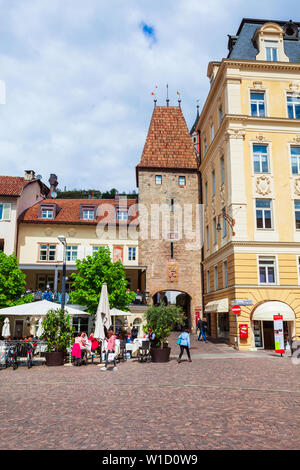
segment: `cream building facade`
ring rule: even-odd
[[[220,62],[209,63],[208,71],[211,87],[196,127],[201,137],[201,155],[202,199],[204,206],[205,241],[203,251],[204,281],[204,310],[212,337],[225,339],[232,345],[245,350],[262,348],[274,349],[273,315],[282,313],[286,341],[300,336],[300,113],[300,59],[299,24],[266,22],[258,20],[243,20],[236,36],[229,37],[229,56]],[[232,313],[233,304],[241,305],[241,313],[238,317]],[[248,331],[248,337],[241,338],[239,332],[242,324]]]
[[[76,271],[76,260],[90,256],[101,247],[109,247],[112,261],[120,260],[124,265],[129,288],[135,291],[139,288],[144,294],[145,288],[145,267],[139,265],[139,253],[137,235],[134,237],[137,227],[135,200],[90,200],[46,199],[25,211],[19,219],[18,252],[19,266],[26,275],[27,288],[35,292],[44,292],[48,286],[53,292],[61,292],[62,287],[63,246],[59,241],[58,237],[62,235],[66,238],[67,247],[66,254],[66,271],[67,275],[66,288],[67,293],[72,290],[72,273]],[[142,334],[143,313],[145,309],[144,304],[132,304],[127,318],[129,327],[137,326]],[[92,320],[85,317],[72,319],[78,330],[92,331]],[[116,326],[124,324],[125,317],[117,317]],[[128,235],[130,226],[132,236]]]

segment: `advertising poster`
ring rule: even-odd
[[[283,316],[281,315],[274,315],[273,317],[274,323],[274,327],[275,347],[275,352],[278,353],[283,353],[285,352],[284,347],[284,343],[283,322]]]

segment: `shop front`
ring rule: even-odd
[[[283,316],[283,322],[285,346],[289,342],[290,344],[295,333],[295,316],[294,312],[290,306],[280,301],[267,301],[257,306],[253,311],[251,324],[252,332],[252,339],[254,348],[257,349],[275,350],[274,335],[274,315],[279,314]]]
[[[208,302],[205,306],[204,312],[206,317],[209,324],[209,331],[212,337],[218,339],[223,340],[228,343],[229,339],[229,315],[228,298],[222,298],[224,299],[215,300]]]

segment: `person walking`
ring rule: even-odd
[[[190,329],[186,328],[183,333],[181,333],[178,339],[177,344],[181,345],[180,346],[180,354],[178,359],[178,363],[180,363],[184,351],[188,352],[187,353],[188,358],[189,362],[193,362],[192,361],[190,354],[190,337],[189,330]]]
[[[105,366],[100,369],[104,371],[108,370],[107,369],[108,363],[109,362],[108,359],[110,353],[115,354],[115,346],[116,336],[112,330],[109,330],[108,333],[108,338],[106,352],[106,361]],[[113,360],[114,364],[113,370],[117,370],[115,355]]]
[[[206,320],[200,318],[197,324],[197,329],[198,327],[199,331],[198,341],[202,341],[201,337],[202,335],[203,341],[207,343],[206,335],[207,333],[207,325]]]

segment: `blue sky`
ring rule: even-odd
[[[202,106],[210,86],[206,76],[208,61],[220,60],[227,55],[227,34],[235,34],[243,17],[300,21],[300,16],[296,17],[298,5],[295,0],[277,1],[213,0],[206,2],[198,0],[110,0],[63,0],[0,0],[3,21],[0,25],[0,79],[6,83],[6,105],[0,105],[0,174],[21,175],[25,169],[32,169],[43,176],[43,181],[47,184],[50,173],[57,173],[60,189],[91,188],[107,190],[114,186],[121,191],[135,190],[135,168],[142,151],[153,109],[152,91],[157,91],[158,104],[165,104],[167,82],[171,106],[177,104],[177,91],[181,92],[182,108],[189,127],[194,123],[197,99]]]

